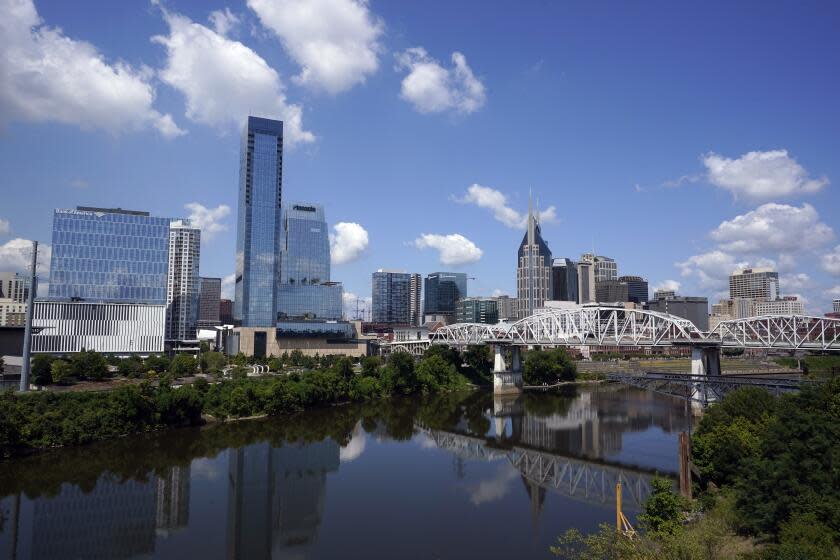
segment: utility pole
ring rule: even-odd
[[[25,326],[22,361],[20,385],[20,391],[23,392],[29,391],[30,364],[32,325],[34,306],[35,293],[37,289],[36,282],[36,273],[38,242],[33,240],[32,251],[32,256],[30,270],[30,277],[27,307],[25,319]]]

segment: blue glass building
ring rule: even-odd
[[[281,218],[283,123],[279,121],[249,116],[242,135],[239,188],[234,317],[242,326],[266,327],[275,325],[277,319],[278,287],[280,275]]]
[[[170,218],[151,217],[148,212],[82,207],[75,210],[55,210],[53,225],[49,297],[55,299],[77,299],[115,302],[161,304],[167,304],[167,277],[169,253]]]
[[[425,298],[424,303],[424,314],[430,315],[432,314],[453,315],[457,313],[459,300],[467,297],[467,278],[466,273],[435,272],[428,275],[424,281]]]
[[[284,206],[282,215],[281,260],[281,279],[278,289],[278,318],[282,321],[294,319],[336,320],[342,317],[342,287],[340,283],[330,282],[330,253],[328,228],[322,205],[308,203],[293,203]]]
[[[411,274],[404,272],[380,270],[372,274],[372,321],[378,323],[411,324]]]

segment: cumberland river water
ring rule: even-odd
[[[486,393],[392,400],[309,411],[292,417],[245,421],[112,441],[0,463],[0,559],[83,558],[365,558],[501,558],[552,558],[548,547],[569,527],[589,531],[615,519],[615,480],[622,480],[624,511],[634,521],[655,471],[676,478],[678,467],[678,433],[689,429],[690,414],[682,400],[614,385],[501,399]]]

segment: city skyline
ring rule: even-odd
[[[459,5],[447,10],[447,25],[435,21],[444,4],[421,7],[335,2],[352,7],[354,18],[329,20],[364,56],[322,64],[306,58],[306,39],[283,27],[281,19],[253,1],[203,3],[180,1],[123,7],[100,3],[95,10],[112,24],[104,27],[61,2],[24,2],[3,23],[3,47],[19,49],[23,61],[46,60],[62,38],[71,41],[61,60],[65,67],[80,69],[84,60],[98,62],[100,72],[75,78],[96,107],[81,106],[68,92],[5,70],[0,99],[2,180],[10,192],[0,213],[0,270],[21,270],[26,264],[24,239],[37,239],[48,253],[53,209],[88,205],[143,210],[155,215],[188,217],[202,229],[201,275],[225,278],[228,297],[234,272],[239,148],[238,135],[248,113],[282,118],[288,127],[283,174],[284,199],[319,201],[331,219],[333,279],[343,282],[348,299],[371,296],[370,273],[380,268],[399,268],[426,274],[441,269],[468,273],[470,295],[515,294],[515,270],[510,259],[521,238],[529,187],[540,200],[542,232],[555,257],[576,260],[587,251],[615,258],[619,275],[639,275],[650,281],[650,290],[680,284],[678,293],[717,300],[727,292],[728,275],[739,267],[774,265],[782,295],[804,295],[809,313],[824,314],[840,293],[836,181],[840,170],[832,149],[838,142],[837,78],[839,9],[777,6],[759,14],[745,6],[712,4],[705,9],[659,6],[657,12],[615,3],[613,18],[596,17],[585,5],[521,7],[515,18],[499,17],[503,7],[489,4],[480,16]],[[218,62],[232,52],[245,62],[246,94],[222,86],[230,70]],[[472,32],[477,20],[483,31],[531,30],[527,43]],[[110,84],[123,87],[125,100],[102,97]],[[200,67],[183,41],[205,47]]]

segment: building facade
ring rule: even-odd
[[[32,335],[32,352],[37,353],[73,353],[85,350],[93,350],[102,353],[127,354],[148,354],[164,352],[166,306],[162,304],[138,304],[68,301],[35,301],[32,325],[40,331]]]
[[[0,299],[7,299],[17,303],[26,303],[29,292],[29,278],[22,274],[15,272],[0,272]]]
[[[412,273],[410,283],[410,324],[414,326],[420,326],[423,322],[423,312],[422,289],[423,284],[421,275],[418,273]]]
[[[700,297],[675,296],[662,299],[657,299],[648,303],[647,308],[652,311],[656,311],[673,315],[690,320],[699,330],[706,331],[709,329],[709,309],[707,297]]]
[[[221,316],[220,312],[221,302],[221,278],[200,277],[199,313],[198,322],[198,328],[211,328],[221,324]]]
[[[596,302],[628,302],[629,300],[627,283],[616,280],[602,280],[596,282]]]
[[[581,261],[577,263],[578,277],[578,298],[577,302],[580,304],[592,303],[596,301],[596,294],[594,268],[595,266],[594,260],[587,260],[587,255],[583,255]]]
[[[500,295],[494,297],[497,302],[498,317],[500,321],[508,321],[516,319],[515,298],[512,298],[508,295]]]
[[[459,300],[458,305],[457,322],[462,323],[474,323],[495,324],[499,321],[498,302],[496,298],[480,297],[470,297]]]
[[[279,121],[249,116],[242,135],[238,203],[237,240],[234,313],[235,320],[245,326],[273,326],[277,319],[278,300],[277,296],[280,272],[282,178],[283,150],[283,123]]]
[[[169,256],[167,280],[167,297],[166,336],[167,340],[178,341],[195,339],[199,312],[200,283],[199,278],[200,244],[200,229],[192,227],[187,221],[175,221],[170,224],[169,239]]]
[[[730,299],[740,298],[744,298],[768,300],[776,300],[779,296],[779,273],[766,268],[756,268],[739,270],[729,276],[729,283]]]
[[[278,301],[277,316],[280,321],[309,319],[318,320],[337,320],[342,318],[343,312],[342,300],[344,287],[339,283],[330,281],[330,258],[329,233],[322,205],[310,203],[293,203],[283,207],[281,234],[281,277],[278,289]]]
[[[529,202],[529,209],[527,225],[527,230],[518,250],[517,269],[517,315],[520,319],[531,315],[537,309],[543,306],[544,302],[551,299],[553,295],[552,284],[552,256],[551,252],[541,235],[541,230],[537,216],[533,211]]]
[[[373,323],[383,323],[407,325],[411,325],[411,274],[402,271],[380,270],[372,274],[372,300],[371,319]]]
[[[0,298],[0,327],[7,326],[25,326],[26,303],[17,302],[10,298]]]
[[[74,210],[55,209],[53,223],[49,294],[52,299],[161,304],[167,304],[167,275],[169,260],[170,218],[151,217],[148,212],[84,207]]]
[[[574,262],[567,258],[559,258],[553,260],[552,267],[552,299],[558,301],[568,301],[577,302],[579,298],[578,291],[578,271],[577,266]]]
[[[638,276],[622,276],[617,279],[627,285],[628,297],[627,301],[639,304],[643,304],[647,302],[649,298],[649,286],[647,280]]]
[[[836,313],[840,313],[840,299],[837,299],[833,300],[833,312]]]
[[[777,315],[802,315],[805,313],[804,304],[797,296],[787,296],[771,301],[754,301],[754,313],[756,316]]]
[[[604,256],[596,255],[592,253],[586,253],[581,256],[582,261],[590,262],[594,264],[593,272],[595,282],[613,280],[617,280],[618,276],[618,270],[616,261],[614,259]]]
[[[424,280],[424,316],[441,316],[454,318],[458,311],[458,300],[467,297],[467,277],[465,273],[435,272],[428,274]]]
[[[676,291],[672,290],[661,289],[654,292],[654,300],[660,300],[665,299],[672,298],[676,296]]]
[[[224,298],[220,300],[219,307],[219,312],[220,320],[221,324],[226,325],[231,325],[234,323],[233,310],[233,301],[229,299],[224,299]]]

